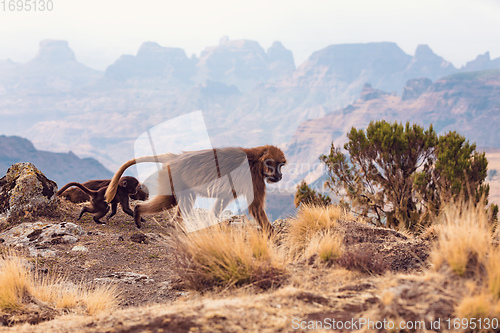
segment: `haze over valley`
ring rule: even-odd
[[[406,54],[393,42],[331,45],[315,52],[304,62],[296,66],[293,55],[281,42],[275,42],[267,51],[256,41],[222,38],[219,45],[208,47],[198,56],[188,57],[182,49],[162,46],[154,42],[143,42],[135,55],[123,55],[103,71],[94,70],[80,63],[67,41],[43,40],[37,53],[30,62],[18,63],[8,60],[0,60],[0,134],[17,135],[31,140],[37,149],[66,153],[70,151],[81,157],[94,157],[111,170],[133,156],[133,142],[141,133],[154,126],[183,114],[202,110],[212,146],[238,145],[248,147],[264,144],[275,144],[285,149],[290,163],[312,165],[303,171],[292,170],[287,180],[291,185],[305,178],[310,181],[318,180],[318,156],[327,151],[332,140],[337,144],[345,142],[345,134],[352,126],[364,128],[372,119],[380,119],[417,122],[426,126],[432,123],[438,132],[456,130],[481,147],[500,148],[497,126],[500,96],[500,58],[491,59],[489,53],[479,55],[459,69],[424,45],[418,46],[413,55]]]

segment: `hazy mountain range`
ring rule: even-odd
[[[0,178],[4,176],[11,165],[22,162],[28,162],[32,163],[43,173],[50,179],[56,181],[59,188],[69,182],[84,182],[90,179],[108,179],[112,177],[112,173],[96,160],[91,158],[80,158],[70,151],[69,153],[56,153],[37,150],[29,140],[20,137],[0,135]]]
[[[332,142],[339,148],[347,141],[346,133],[353,127],[364,128],[373,120],[384,119],[388,121],[415,122],[427,127],[432,123],[435,130],[439,133],[455,130],[480,147],[500,147],[500,133],[497,128],[500,118],[500,69],[476,72],[460,73],[447,76],[432,83],[429,79],[413,79],[408,81],[401,96],[384,92],[369,85],[365,85],[358,99],[348,106],[324,116],[303,122],[296,131],[287,149],[287,155],[290,162],[299,164],[303,161],[314,162],[314,166],[302,172],[298,172],[290,177],[295,181],[299,181],[307,177],[308,182],[313,182],[324,173],[317,156],[328,153]]]
[[[457,129],[482,146],[498,148],[496,117],[499,73],[494,71],[472,74],[468,72],[500,68],[500,58],[491,59],[488,53],[479,56],[459,69],[435,53],[427,45],[420,45],[413,56],[406,54],[394,43],[387,42],[360,44],[332,45],[315,52],[303,63],[296,67],[291,52],[277,41],[266,51],[255,41],[222,39],[219,45],[208,48],[198,56],[188,57],[182,49],[161,46],[153,42],[144,43],[135,55],[123,55],[104,71],[93,70],[80,63],[66,41],[42,41],[37,55],[28,63],[16,63],[9,60],[0,60],[0,134],[26,136],[40,149],[62,152],[72,151],[80,156],[96,158],[111,170],[133,155],[132,144],[135,138],[149,128],[179,115],[202,109],[213,146],[241,145],[246,146],[273,143],[286,148],[290,161],[314,163],[320,153],[325,153],[332,139],[338,142],[351,126],[363,127],[372,119],[392,119],[417,121],[423,124],[434,123],[439,130]]]

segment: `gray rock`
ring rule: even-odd
[[[85,233],[81,227],[75,224],[63,222],[64,223],[54,224],[43,222],[36,222],[34,223],[23,223],[1,233],[0,234],[0,238],[4,239],[4,244],[15,247],[25,247],[28,249],[31,256],[52,256],[56,254],[56,251],[49,248],[51,245],[60,244],[71,244],[77,242],[80,236]]]
[[[129,272],[116,272],[104,278],[95,278],[94,281],[100,283],[116,283],[118,282],[130,284],[142,283],[145,284],[150,283],[155,281],[146,275],[137,273]]]
[[[28,247],[28,251],[30,256],[35,257],[55,257],[57,254],[55,250],[48,249],[46,248],[40,249],[33,247]]]
[[[88,248],[84,246],[78,245],[76,246],[75,246],[70,250],[77,252],[88,252]]]
[[[0,179],[0,213],[6,213],[7,221],[10,222],[25,218],[30,218],[49,213],[56,208],[57,199],[55,195],[57,190],[57,186],[55,182],[47,178],[32,163],[18,163],[11,166],[8,170],[6,175]]]

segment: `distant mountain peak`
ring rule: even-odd
[[[285,48],[281,42],[279,41],[274,41],[270,48],[269,47],[269,51],[271,49],[285,49]]]
[[[488,51],[481,55],[478,55],[474,60],[467,62],[465,66],[461,67],[463,71],[478,71],[482,70],[500,68],[500,58],[495,59],[491,60],[489,51]]]
[[[222,37],[221,37],[219,41],[219,45],[223,45],[228,44],[230,40],[228,36],[226,35]]]
[[[419,44],[416,49],[414,57],[419,58],[433,57],[437,56],[427,44]]]
[[[436,64],[443,68],[454,68],[452,64],[436,54],[433,51],[427,44],[421,44],[417,46],[413,59],[412,63],[425,63],[426,65],[431,64]]]
[[[106,69],[106,76],[118,80],[126,80],[132,78],[148,78],[155,77],[167,79],[175,78],[184,82],[189,80],[189,77],[193,74],[195,58],[189,59],[183,49],[171,47],[164,47],[156,42],[148,41],[141,44],[136,56],[130,55],[123,55]]]
[[[270,79],[280,79],[288,75],[292,75],[296,68],[292,52],[284,47],[281,42],[275,41],[272,45],[267,51],[267,62],[269,63],[270,75]]]
[[[73,51],[69,48],[68,42],[63,40],[42,40],[39,45],[39,50],[37,55],[33,61],[40,62],[50,64],[60,64],[66,62],[72,62],[76,61],[75,55]]]
[[[197,65],[198,73],[197,82],[203,82],[209,80],[217,82],[221,82],[229,86],[233,85],[237,86],[239,90],[244,92],[253,88],[257,82],[264,81],[270,78],[270,70],[268,66],[267,57],[266,53],[260,44],[255,41],[242,39],[238,40],[229,40],[229,38],[222,38],[219,45],[208,47],[202,51]]]
[[[490,57],[490,52],[488,51],[486,52],[484,53],[486,54],[480,55],[479,55],[475,58],[478,59],[483,59],[488,60],[492,59]]]
[[[417,46],[416,50],[411,62],[407,68],[406,78],[408,79],[422,77],[427,77],[433,80],[437,80],[439,78],[456,72],[457,70],[452,64],[433,52],[433,51],[427,44],[422,44]]]
[[[274,41],[272,45],[267,51],[268,61],[272,62],[276,60],[280,60],[284,58],[284,57],[289,58],[286,60],[292,60],[293,62],[293,55],[291,51],[285,48],[281,42],[277,41]]]
[[[143,42],[139,48],[138,53],[154,50],[160,50],[164,48],[156,42],[150,41],[145,41],[147,42]]]
[[[96,160],[92,158],[80,158],[70,151],[69,153],[55,153],[36,149],[30,140],[17,136],[10,136],[0,135],[0,177],[4,175],[7,170],[12,164],[22,162],[29,162],[35,164],[48,178],[56,181],[60,186],[71,181],[83,182],[92,179],[103,179],[111,177],[112,173]]]
[[[166,47],[162,46],[156,42],[149,41],[141,44],[137,53],[137,58],[142,58],[149,59],[155,61],[163,62],[168,61],[168,59],[174,58],[178,57],[184,59],[182,60],[188,59],[183,49],[179,48],[170,47]]]

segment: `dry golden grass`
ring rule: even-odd
[[[97,326],[90,325],[90,319],[81,316],[82,323],[72,329],[92,331],[98,326],[103,331],[123,324],[140,329],[139,323],[151,331],[181,322],[200,331],[248,330],[252,331],[287,331],[291,328],[290,318],[309,318],[314,321],[321,314],[337,313],[342,308],[352,316],[369,317],[373,320],[391,318],[395,321],[420,320],[426,316],[437,315],[444,311],[447,315],[462,318],[491,318],[500,316],[500,269],[496,259],[500,257],[500,251],[491,242],[491,228],[483,208],[456,204],[445,209],[429,238],[435,242],[430,259],[433,268],[417,274],[394,274],[378,260],[376,248],[354,246],[342,243],[341,236],[345,229],[343,212],[338,207],[304,207],[281,236],[280,245],[250,224],[227,227],[217,225],[191,233],[180,233],[172,238],[172,247],[175,260],[171,265],[186,286],[206,294],[191,292],[170,306],[151,308],[142,307],[111,312],[106,302],[111,299],[104,288],[101,294],[94,290],[91,297],[78,286],[73,286],[81,298],[73,299],[70,287],[61,280],[46,283],[47,287],[57,285],[57,289],[47,290],[40,288],[36,297],[54,305],[72,312],[75,307],[86,310],[79,312],[90,314],[105,312],[100,316],[91,318]],[[319,262],[334,262],[333,266],[312,264],[306,260],[296,260],[315,256]],[[256,286],[263,289],[279,286],[285,281],[284,287],[265,291],[245,286]],[[42,327],[57,327],[55,323],[46,322]],[[27,291],[35,295],[34,289],[28,287]],[[244,287],[227,289],[234,286]]]
[[[319,241],[317,234],[320,233],[326,234],[332,232],[336,225],[338,220],[342,218],[344,213],[340,207],[331,205],[325,207],[321,206],[314,206],[302,205],[296,217],[291,220],[286,241],[288,246],[293,254],[302,254],[313,241]]]
[[[8,310],[25,307],[25,301],[33,298],[37,301],[47,305],[51,308],[78,313],[94,314],[100,312],[105,312],[110,311],[117,307],[117,293],[115,288],[108,286],[102,286],[95,288],[82,285],[75,285],[66,281],[64,278],[51,276],[40,278],[34,274],[20,258],[13,254],[8,254],[0,259],[0,310]]]
[[[498,318],[500,315],[499,308],[499,304],[493,301],[491,295],[484,293],[479,294],[470,296],[465,296],[456,307],[456,318],[474,318],[478,319],[493,318]]]
[[[23,263],[20,258],[14,257],[4,259],[0,258],[0,310],[6,310],[18,308],[22,306],[22,298],[27,294],[28,294],[32,284],[32,277]]]
[[[461,290],[459,294],[466,294],[455,306],[455,314],[457,318],[482,319],[500,317],[500,266],[497,261],[500,256],[500,249],[493,244],[492,239],[493,226],[488,220],[486,209],[480,205],[475,206],[471,203],[459,204],[454,203],[445,208],[435,229],[437,236],[437,242],[430,255],[430,259],[435,270],[439,270],[445,266],[449,267],[454,274],[467,278],[461,283],[466,291]]]
[[[105,313],[117,308],[117,291],[115,287],[109,285],[105,285],[91,290],[84,290],[83,297],[83,301],[86,306],[86,312],[90,315],[101,313]]]
[[[325,232],[319,232],[313,236],[310,242],[305,251],[305,257],[309,258],[315,255],[323,262],[327,263],[338,258],[342,255],[343,251],[343,245],[342,238],[336,234],[331,231]]]
[[[488,280],[488,287],[490,292],[496,299],[500,299],[500,266],[499,262],[500,254],[500,248],[493,248],[490,252],[486,265],[486,269]]]
[[[488,255],[492,248],[491,237],[492,231],[484,207],[479,205],[475,207],[470,203],[463,204],[451,204],[444,209],[439,220],[440,224],[435,227],[438,239],[437,244],[432,251],[430,257],[430,261],[437,271],[445,264],[449,266],[453,272],[460,276],[464,276],[467,273],[477,273],[486,266]]]
[[[383,279],[379,282],[378,291],[380,298],[381,303],[385,306],[387,306],[391,305],[396,298],[396,294],[395,289],[398,285],[397,280],[391,276],[388,276],[384,279]]]
[[[263,288],[268,288],[280,284],[286,273],[286,257],[283,251],[276,246],[274,241],[251,225],[245,224],[240,227],[226,227],[218,225],[195,232],[178,235],[173,243],[174,253],[179,272],[185,282],[191,287],[198,290],[202,290],[216,286],[228,287],[233,285],[254,284]]]

